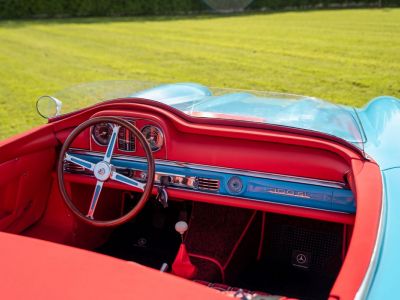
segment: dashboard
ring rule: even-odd
[[[199,132],[186,132],[169,120],[155,115],[143,114],[139,112],[131,113],[124,111],[103,111],[92,116],[112,115],[121,117],[133,124],[142,132],[149,144],[155,158],[155,185],[166,184],[168,189],[185,191],[193,195],[200,194],[210,197],[222,197],[260,203],[269,203],[349,214],[355,213],[356,209],[355,198],[350,188],[343,181],[332,178],[314,178],[315,176],[307,176],[308,168],[318,168],[311,171],[318,171],[324,175],[326,166],[318,165],[318,157],[324,155],[324,162],[334,159],[329,154],[310,149],[305,153],[296,147],[280,146],[259,141],[246,140],[239,143],[235,138],[224,138]],[[145,182],[147,166],[143,151],[133,135],[124,128],[120,128],[112,163],[120,174]],[[86,142],[78,142],[78,146],[70,149],[78,157],[96,163],[101,160],[102,155],[105,151],[112,132],[111,125],[106,123],[99,123],[91,128],[89,133],[82,137]],[[292,174],[280,171],[277,159],[283,155],[291,166]],[[66,173],[90,175],[75,165],[66,163],[65,168]],[[302,166],[302,159],[306,155],[311,156],[303,163],[309,163],[307,167]],[[291,152],[291,156],[284,156],[287,151]],[[88,145],[88,147],[78,147],[82,144]]]
[[[155,184],[160,185],[162,181],[167,188],[182,189],[213,195],[229,196],[253,201],[270,202],[347,213],[355,213],[355,203],[353,193],[341,183],[280,175],[201,165],[161,160],[155,160],[156,167]],[[119,156],[110,161],[119,173],[139,181],[145,182],[147,176],[146,172],[147,164],[145,158],[137,157]],[[72,148],[72,153],[77,157],[96,164],[101,161],[103,157],[102,153],[88,152]],[[70,173],[85,173],[84,168],[78,169],[67,164],[66,171]]]

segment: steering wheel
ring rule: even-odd
[[[86,121],[74,129],[70,134],[62,146],[59,157],[57,169],[58,181],[58,185],[63,199],[74,215],[84,222],[97,227],[107,227],[116,226],[124,223],[135,217],[144,206],[151,194],[154,182],[155,167],[153,154],[147,141],[140,131],[130,123],[120,118],[114,117],[96,117]],[[120,127],[128,129],[139,141],[145,152],[147,160],[147,170],[146,183],[140,182],[116,172],[116,168],[112,164],[112,158]],[[126,214],[116,219],[110,220],[95,220],[94,215],[95,211],[104,183],[109,181],[115,181],[133,187],[137,190],[142,192],[141,197],[135,206]],[[67,152],[71,145],[78,135],[91,126],[99,123],[109,123],[112,128],[111,136],[104,156],[100,162],[93,163]],[[64,180],[64,163],[66,160],[92,172],[96,180],[96,183],[90,205],[87,214],[82,213],[72,201],[66,190]]]

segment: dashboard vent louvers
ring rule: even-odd
[[[217,191],[219,190],[220,182],[218,179],[203,178],[199,178],[197,179],[198,183],[198,189],[200,190],[213,191]]]
[[[64,161],[64,171],[70,173],[75,173],[84,174],[88,172],[82,167],[78,165],[68,161]]]

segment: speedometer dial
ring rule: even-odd
[[[110,124],[108,123],[97,123],[92,129],[92,136],[95,142],[99,145],[104,146],[108,145],[112,132],[112,128]]]
[[[154,152],[160,150],[163,145],[164,141],[164,137],[162,132],[161,129],[155,126],[151,125],[148,125],[144,127],[141,131],[144,136],[149,144],[152,151]]]

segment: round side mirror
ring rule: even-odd
[[[59,100],[51,96],[42,96],[37,100],[36,104],[36,108],[39,115],[46,119],[53,118],[51,117],[59,116],[61,113],[62,102]]]

